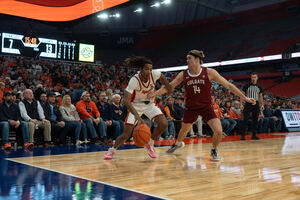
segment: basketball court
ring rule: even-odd
[[[13,150],[9,154],[5,154],[1,150],[1,185],[2,199],[6,199],[4,193],[8,193],[7,199],[27,197],[43,199],[83,199],[87,198],[94,199],[300,199],[300,169],[299,165],[300,155],[300,133],[284,133],[260,134],[261,140],[257,141],[248,140],[240,141],[238,136],[229,136],[224,139],[219,148],[222,162],[214,162],[210,160],[211,138],[185,139],[186,146],[170,155],[164,153],[173,141],[156,141],[158,159],[151,159],[143,148],[138,148],[132,144],[125,145],[118,151],[113,160],[103,160],[103,155],[109,146],[89,146],[79,149],[74,146],[45,148],[37,148],[32,152],[25,152],[21,149]]]

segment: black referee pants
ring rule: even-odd
[[[255,137],[257,132],[258,124],[258,120],[260,109],[258,101],[257,101],[255,105],[249,104],[251,103],[246,103],[244,108],[243,113],[244,119],[242,125],[242,129],[241,136],[244,137],[245,137],[245,133],[247,129],[248,122],[250,115],[251,112],[252,114],[252,137]]]

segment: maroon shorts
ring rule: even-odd
[[[218,118],[214,110],[213,105],[207,105],[209,106],[200,109],[190,110],[186,108],[184,111],[184,115],[183,120],[184,123],[194,123],[197,119],[199,115],[202,116],[203,120],[206,122],[214,118]]]

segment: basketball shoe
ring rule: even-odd
[[[108,151],[104,156],[104,160],[111,160],[113,157],[115,153],[115,151],[113,147],[111,149],[110,147]]]
[[[170,149],[167,150],[166,153],[171,153],[176,152],[174,151],[180,148],[182,148],[186,145],[185,144],[182,140],[182,142],[178,144],[176,142],[174,143],[173,144]]]
[[[146,150],[147,148],[148,155],[152,158],[157,158],[157,156],[154,150],[154,147],[152,145],[148,144],[146,145],[145,146]]]
[[[217,150],[213,148],[211,150],[211,156],[213,161],[220,161],[221,159],[221,157],[219,155]]]

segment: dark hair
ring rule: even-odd
[[[200,64],[203,64],[203,60],[205,57],[204,52],[202,51],[196,50],[192,50],[188,52],[188,55],[191,55],[195,57],[200,59]]]
[[[151,60],[143,56],[133,56],[129,58],[126,58],[124,61],[125,68],[126,67],[134,68],[135,67],[142,68],[147,64],[151,64],[151,65],[153,64]]]
[[[252,71],[251,76],[254,75],[258,76],[258,73],[257,72],[253,72]]]

